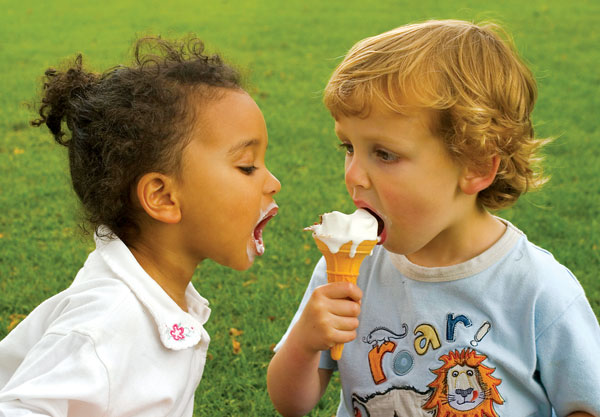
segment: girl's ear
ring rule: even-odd
[[[137,197],[142,208],[149,216],[161,222],[169,224],[175,224],[181,222],[181,212],[179,204],[174,192],[174,186],[173,179],[163,174],[152,172],[144,175],[138,182],[136,190]]]
[[[465,194],[470,195],[476,194],[490,186],[493,182],[496,176],[499,167],[500,159],[498,155],[494,155],[488,165],[487,169],[482,171],[467,167],[464,168],[464,172],[460,179],[459,184],[460,188]]]

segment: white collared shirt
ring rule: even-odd
[[[92,252],[69,288],[42,303],[0,343],[0,416],[77,416],[85,417],[104,416],[169,417],[192,416],[195,391],[201,379],[210,338],[203,326],[210,315],[209,303],[189,284],[185,293],[189,312],[183,311],[141,267],[124,243],[118,239],[108,240],[96,238],[96,250]]]

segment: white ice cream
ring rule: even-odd
[[[377,235],[378,229],[378,224],[377,219],[364,209],[358,209],[350,215],[335,211],[321,215],[321,223],[310,226],[304,229],[313,231],[313,236],[324,242],[332,253],[337,253],[342,245],[348,242],[352,242],[350,254],[350,257],[354,257],[357,248],[360,243],[366,240],[379,240]]]

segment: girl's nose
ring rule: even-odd
[[[345,180],[346,184],[349,189],[354,189],[359,187],[367,189],[371,187],[369,176],[366,168],[363,164],[361,160],[355,155],[346,158],[345,169]]]
[[[268,177],[266,182],[265,183],[265,192],[272,195],[277,193],[281,190],[281,185],[278,179],[269,171],[268,172]]]

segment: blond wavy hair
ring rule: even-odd
[[[532,73],[518,55],[508,34],[495,23],[474,24],[466,21],[451,20],[433,21],[406,25],[361,41],[354,45],[333,73],[325,89],[324,102],[334,117],[367,117],[373,102],[378,101],[395,113],[405,114],[416,107],[434,109],[438,116],[431,123],[431,130],[443,139],[451,156],[459,163],[483,172],[490,166],[491,156],[498,155],[500,159],[498,172],[493,183],[477,195],[479,204],[491,210],[504,208],[513,204],[521,194],[539,187],[547,181],[541,170],[539,150],[550,139],[536,139],[530,116],[537,97],[537,86]]]

